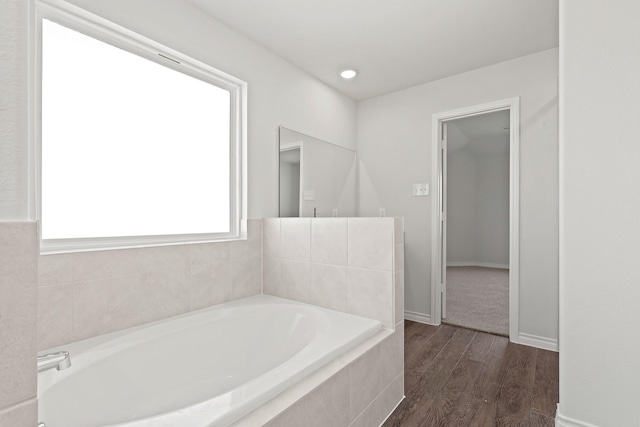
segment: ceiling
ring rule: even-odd
[[[300,162],[300,149],[289,149],[291,150],[280,151],[279,161],[282,162],[294,164],[299,164]]]
[[[261,0],[186,0],[206,13],[255,41],[319,79],[356,100],[361,100],[457,74],[558,46],[558,0]],[[360,74],[354,79],[347,82],[338,76],[338,71],[348,67],[357,69]]]
[[[447,132],[448,152],[452,153],[459,150],[465,151],[473,155],[494,154],[500,153],[505,154],[509,152],[510,134],[509,130],[510,116],[509,109],[500,111],[466,117],[447,122]]]

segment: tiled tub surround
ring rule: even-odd
[[[4,427],[35,426],[37,409],[36,398],[36,334],[37,248],[36,223],[30,222],[0,222],[0,426]]]
[[[380,320],[386,326],[381,332],[311,374],[234,424],[238,426],[296,426],[300,425],[379,426],[403,397],[403,335],[404,285],[402,220],[390,218],[307,218],[303,219],[271,219],[248,221],[248,241],[187,245],[43,256],[39,259],[38,288],[38,349],[44,349],[173,316],[204,307],[259,293],[270,294]]]
[[[403,312],[394,307],[396,281],[403,281],[403,274],[397,273],[404,270],[403,218],[275,218],[264,220],[264,277],[263,281],[264,293],[300,301],[381,321],[388,328],[392,328],[397,319],[403,318]]]
[[[404,291],[403,223],[401,218],[328,218],[298,219],[264,219],[264,292],[380,320],[386,325],[386,329],[315,372],[233,425],[245,427],[265,424],[271,427],[316,426],[357,426],[368,427],[380,425],[404,397],[404,331],[403,327]]]
[[[40,350],[131,327],[244,297],[262,293],[262,220],[248,220],[247,225],[247,240],[226,242],[178,245],[40,256],[38,263],[38,349]]]

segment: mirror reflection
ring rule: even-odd
[[[356,152],[351,150],[280,126],[279,132],[280,196],[280,217],[328,217],[337,216],[342,217],[355,216],[356,166]]]

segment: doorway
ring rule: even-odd
[[[302,200],[301,196],[302,180],[302,142],[280,147],[279,164],[279,217],[300,217]]]
[[[436,114],[433,118],[434,131],[432,225],[432,324],[444,322],[509,336],[512,342],[517,342],[518,330],[518,295],[519,235],[518,231],[519,181],[519,97]]]

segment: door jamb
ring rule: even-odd
[[[443,122],[455,119],[504,110],[510,110],[510,197],[509,204],[510,208],[509,245],[509,337],[511,342],[518,343],[519,331],[519,240],[519,190],[520,168],[520,97],[515,97],[439,113],[433,114],[432,119],[432,181],[433,185],[432,200],[432,218],[431,233],[432,237],[431,276],[431,320],[434,325],[440,325],[442,308],[441,299],[442,290],[440,281],[441,263],[440,246],[442,237],[439,230],[439,224],[441,220],[441,212],[440,199],[442,172],[440,166],[442,152],[441,135]]]

